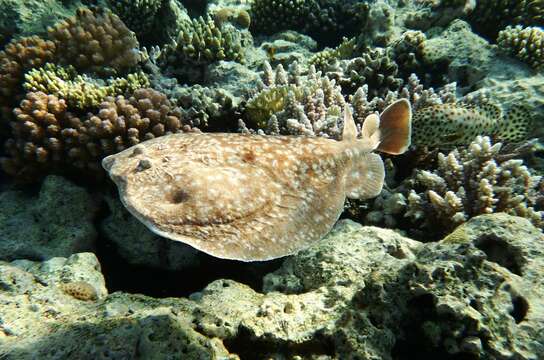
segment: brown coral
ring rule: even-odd
[[[0,54],[0,100],[1,114],[4,119],[11,118],[11,112],[24,93],[22,88],[22,84],[24,80],[24,72],[32,68],[39,67],[52,60],[55,54],[55,44],[50,41],[44,40],[37,36],[33,36],[11,41]]]
[[[190,126],[182,124],[180,111],[171,105],[165,95],[152,89],[137,89],[129,99],[122,96],[108,97],[101,104],[96,114],[90,114],[81,119],[68,112],[65,101],[52,95],[47,95],[41,92],[29,93],[19,108],[15,109],[16,120],[12,122],[13,137],[7,140],[5,146],[8,157],[1,159],[1,164],[6,172],[23,180],[29,180],[49,172],[64,172],[76,169],[81,169],[102,174],[100,162],[103,157],[117,152],[145,140],[171,133],[191,130]]]
[[[68,113],[65,101],[56,97],[40,92],[36,93],[28,93],[25,99],[21,102],[20,106],[14,110],[15,120],[11,122],[13,138],[8,139],[5,144],[5,148],[8,158],[3,158],[1,163],[4,170],[9,174],[24,178],[46,169],[54,168],[60,164],[64,157],[65,149],[65,137],[75,131],[79,120]]]
[[[61,63],[74,65],[78,70],[110,75],[125,71],[136,65],[140,59],[140,54],[138,50],[138,43],[134,35],[116,15],[107,10],[96,8],[92,9],[82,8],[77,11],[75,16],[63,21],[48,29],[49,35],[57,47],[59,59]]]

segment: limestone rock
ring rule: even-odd
[[[332,232],[314,246],[287,259],[279,270],[265,276],[263,293],[231,280],[217,280],[187,298],[158,299],[119,292],[107,295],[97,262],[92,254],[77,254],[67,259],[57,258],[41,263],[24,260],[0,264],[0,355],[9,359],[51,359],[66,356],[83,359],[144,357],[154,359],[174,358],[193,359],[345,359],[349,358],[372,359],[415,358],[537,359],[544,351],[541,334],[544,330],[544,290],[541,278],[544,268],[544,236],[525,219],[502,214],[476,216],[440,242],[424,244],[405,238],[391,230],[363,226],[347,220],[340,221]],[[81,300],[68,295],[59,284],[72,281],[87,282],[96,289],[96,300]]]
[[[0,259],[9,260],[25,258],[42,260],[59,256],[66,257],[79,252],[93,250],[96,234],[93,221],[98,208],[87,191],[58,176],[50,176],[45,179],[38,196],[30,196],[21,191],[7,191],[0,193],[0,236]]]

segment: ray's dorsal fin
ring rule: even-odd
[[[386,153],[396,155],[404,153],[410,145],[411,141],[411,125],[412,115],[411,106],[408,100],[404,99],[401,99],[388,106],[380,115],[379,122],[380,142],[377,150]]]
[[[344,124],[342,136],[342,141],[355,141],[357,137],[357,130],[355,122],[352,115],[350,107],[346,104],[344,111]]]

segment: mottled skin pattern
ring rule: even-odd
[[[526,139],[531,128],[531,117],[523,107],[514,107],[507,114],[503,114],[502,110],[495,105],[489,104],[474,105],[470,104],[451,104],[447,103],[424,108],[415,112],[413,120],[414,131],[412,143],[416,145],[429,146],[445,146],[468,145],[479,135],[489,136],[496,140],[517,142]]]
[[[122,202],[131,213],[157,234],[175,240],[181,241],[217,257],[247,261],[272,259],[294,253],[323,237],[332,227],[341,213],[346,196],[363,198],[376,196],[381,191],[384,175],[383,164],[379,155],[371,153],[378,145],[367,139],[355,139],[355,135],[345,136],[350,140],[338,141],[315,137],[265,136],[239,134],[199,133],[164,135],[103,159],[103,165],[117,185]]]

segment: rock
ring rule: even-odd
[[[105,198],[110,211],[110,215],[102,221],[100,226],[104,237],[114,244],[117,249],[117,253],[126,261],[131,264],[150,267],[167,270],[178,270],[199,265],[198,252],[197,250],[183,243],[163,238],[153,233],[125,209],[117,198]]]
[[[542,233],[523,218],[495,214],[474,217],[441,242],[424,244],[405,238],[391,230],[362,226],[348,220],[340,221],[331,234],[312,247],[286,259],[281,269],[265,276],[263,292],[259,292],[232,280],[216,280],[201,291],[186,298],[157,299],[118,292],[107,296],[92,254],[78,254],[66,259],[53,259],[43,263],[20,261],[0,264],[0,355],[10,359],[49,359],[67,357],[89,359],[104,357],[116,358],[251,359],[339,359],[448,358],[455,357],[489,359],[537,359],[544,350],[541,334],[544,330],[543,285],[540,277],[544,269],[544,239]],[[98,290],[96,300],[81,300],[68,295],[59,284],[67,281],[86,281]]]
[[[0,34],[8,34],[15,37],[16,36],[43,35],[47,34],[47,27],[52,25],[58,21],[74,15],[77,8],[83,5],[81,1],[75,0],[64,1],[54,0],[2,0],[0,6]],[[103,2],[99,0],[98,3]],[[0,42],[2,40],[0,35]]]
[[[48,176],[44,181],[38,196],[31,196],[21,191],[6,191],[0,193],[0,230],[0,259],[9,260],[25,258],[30,259],[43,260],[55,257],[67,257],[75,253],[93,250],[96,237],[96,233],[93,223],[94,218],[98,209],[90,195],[82,188],[58,176]]]

